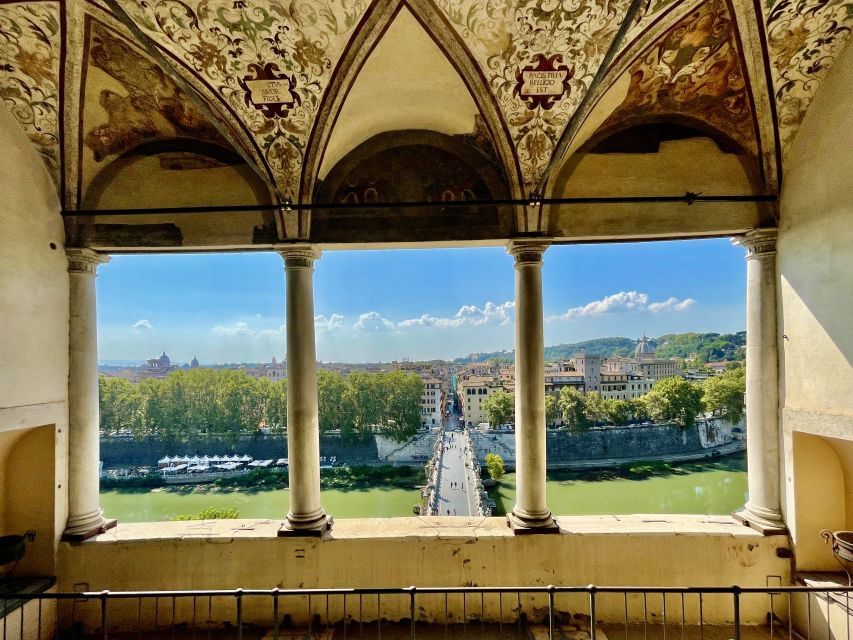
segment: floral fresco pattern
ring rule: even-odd
[[[228,147],[217,131],[192,105],[185,94],[161,68],[128,43],[94,21],[91,28],[89,56],[90,65],[101,69],[123,85],[128,95],[121,95],[108,89],[101,90],[98,101],[108,115],[108,121],[89,130],[83,141],[93,151],[95,160],[99,162],[108,156],[121,154],[141,143],[177,137],[193,138]]]
[[[176,55],[205,83],[216,91],[227,106],[246,126],[254,138],[283,195],[294,200],[298,197],[302,162],[306,146],[319,105],[335,64],[339,58],[355,26],[368,5],[368,0],[301,0],[281,3],[271,0],[121,0],[122,6],[140,27],[159,44]],[[274,63],[279,71],[294,79],[290,89],[295,96],[293,107],[288,109],[286,117],[256,108],[246,100],[246,89],[240,84],[253,76],[250,67]]]
[[[501,109],[513,139],[525,186],[531,188],[537,184],[549,162],[558,140],[589,87],[616,33],[629,5],[629,0],[602,2],[571,0],[437,0],[437,4],[466,43],[485,75]],[[552,56],[558,53],[572,69],[568,92],[549,109],[540,106],[530,109],[515,90],[518,70],[530,64],[537,55]]]
[[[61,41],[60,24],[60,6],[58,2],[0,4],[0,98],[22,127],[42,157],[55,184],[60,184],[59,76]]]
[[[757,155],[757,145],[746,79],[731,16],[724,0],[709,0],[690,13],[669,30],[663,38],[645,51],[629,68],[630,84],[625,100],[606,122],[604,127],[615,126],[630,119],[654,117],[659,114],[687,116],[710,125],[728,135],[750,154]]]
[[[769,54],[774,84],[779,132],[783,150],[788,150],[800,124],[821,80],[849,39],[853,25],[853,2],[846,0],[767,0],[764,10]]]

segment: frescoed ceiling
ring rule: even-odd
[[[256,173],[280,202],[310,200],[328,167],[323,156],[336,125],[349,132],[335,138],[335,158],[364,141],[339,118],[357,118],[370,102],[370,86],[357,82],[363,65],[375,84],[388,74],[369,115],[374,133],[387,112],[389,122],[415,122],[418,111],[406,102],[418,79],[405,72],[407,60],[382,60],[410,40],[430,55],[446,55],[448,64],[437,65],[435,80],[426,64],[417,68],[424,87],[456,87],[447,74],[459,73],[458,87],[471,95],[464,102],[471,133],[506,178],[511,194],[537,193],[567,158],[561,157],[594,109],[603,110],[602,96],[616,86],[621,94],[596,121],[600,130],[618,130],[642,123],[696,124],[736,144],[740,154],[762,164],[765,192],[775,193],[783,179],[785,157],[822,79],[849,40],[853,23],[853,0],[667,0],[65,0],[0,0],[0,97],[43,158],[67,211],[82,207],[92,186],[112,162],[131,154],[178,147],[183,155],[163,168],[205,167],[204,154],[193,156],[192,147],[220,149]],[[344,108],[354,86],[359,108]],[[378,46],[387,32],[393,34],[394,46]],[[393,91],[395,72],[407,90]],[[760,34],[745,44],[741,34]],[[380,57],[364,64],[375,49]],[[422,44],[425,33],[435,47]]]

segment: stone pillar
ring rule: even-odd
[[[279,535],[321,535],[331,524],[321,505],[320,492],[319,430],[313,295],[313,263],[322,253],[309,244],[296,244],[276,248],[285,261],[286,283],[287,400],[290,510]]]
[[[109,257],[85,248],[67,248],[66,253],[69,265],[70,304],[69,327],[69,371],[68,394],[69,419],[68,456],[68,517],[63,539],[72,541],[85,539],[102,532],[116,524],[115,520],[108,521],[103,517],[99,499],[99,409],[96,290],[95,279],[98,265],[109,261]]]
[[[733,242],[746,248],[747,274],[746,305],[747,309],[746,384],[746,423],[749,497],[743,511],[734,514],[738,520],[764,533],[781,533],[786,530],[781,510],[780,457],[780,444],[778,410],[778,373],[777,288],[775,264],[777,229],[754,229]]]
[[[546,442],[543,315],[541,274],[543,254],[549,245],[540,241],[512,241],[507,250],[515,259],[515,389],[516,503],[507,521],[516,533],[555,532],[559,530],[546,504]]]

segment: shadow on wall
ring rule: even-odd
[[[0,433],[0,497],[0,535],[20,535],[31,529],[36,532],[35,540],[27,543],[24,557],[14,570],[13,577],[55,575],[55,556],[54,545],[56,517],[54,484],[55,478],[55,429],[52,425]]]

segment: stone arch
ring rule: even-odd
[[[756,159],[739,143],[725,132],[696,118],[682,114],[659,113],[652,116],[636,117],[611,125],[601,127],[563,162],[551,181],[552,189],[569,177],[585,155],[592,153],[606,153],[619,151],[607,151],[609,142],[611,149],[622,149],[624,153],[649,153],[649,147],[642,148],[643,141],[650,145],[654,143],[656,131],[658,142],[696,137],[704,137],[713,141],[721,152],[736,155],[756,192],[760,192],[760,170],[756,163]],[[632,142],[641,148],[631,149]],[[617,144],[622,137],[622,145]]]
[[[108,164],[95,175],[83,196],[81,203],[83,209],[97,208],[97,203],[116,177],[133,162],[141,157],[149,157],[167,154],[187,154],[209,159],[213,163],[225,166],[248,166],[243,158],[232,150],[216,144],[188,138],[173,138],[142,143],[125,152]],[[244,178],[252,191],[258,204],[267,204],[272,202],[267,184],[254,170],[250,172],[243,172]]]
[[[362,143],[336,164],[316,190],[313,199],[314,203],[357,204],[379,202],[403,202],[507,199],[511,191],[502,172],[485,154],[461,137],[425,130],[383,132]],[[364,243],[495,240],[511,237],[514,225],[512,210],[509,206],[472,207],[360,209],[313,209],[312,215],[311,241],[319,243],[353,242]]]
[[[517,198],[523,192],[518,164],[509,132],[486,79],[467,47],[431,0],[410,3],[406,0],[380,0],[373,5],[341,57],[322,99],[307,145],[302,170],[300,202],[307,202],[314,193],[325,151],[350,89],[355,83],[361,69],[401,10],[408,9],[450,62],[467,88],[480,112],[485,130],[495,151],[503,173],[509,177],[510,193]]]

